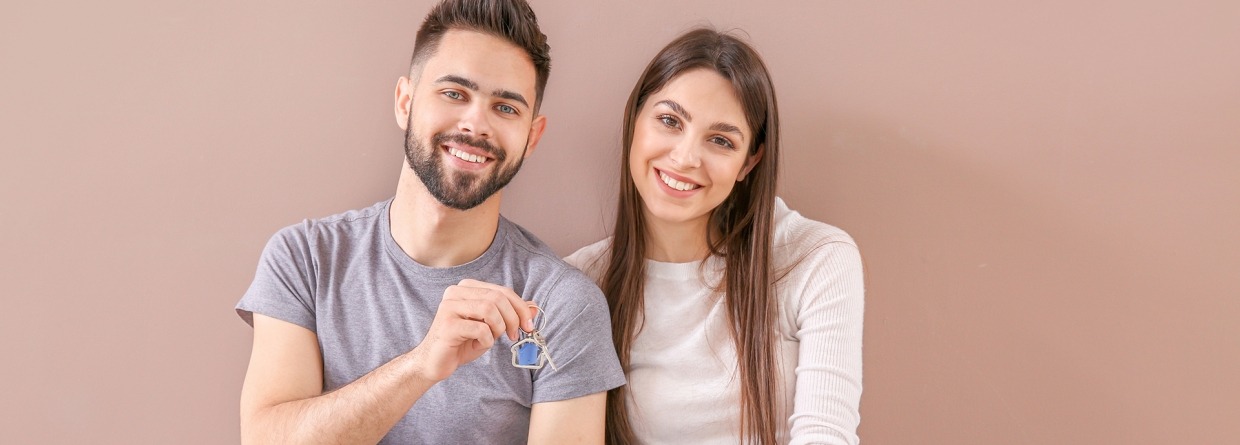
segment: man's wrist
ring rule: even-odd
[[[427,387],[431,386],[441,380],[430,373],[428,366],[427,356],[426,352],[422,349],[422,345],[418,345],[413,349],[402,357],[405,362],[402,367],[407,370],[407,373],[412,383],[425,385]]]

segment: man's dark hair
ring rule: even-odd
[[[549,74],[550,66],[550,50],[547,39],[538,26],[534,12],[525,0],[444,0],[429,12],[417,34],[410,70],[412,76],[417,76],[422,64],[435,54],[443,34],[452,29],[480,32],[503,39],[524,50],[531,59],[536,70],[536,94],[533,110],[538,111]]]

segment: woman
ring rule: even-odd
[[[630,383],[608,394],[608,443],[810,443],[855,444],[859,414],[863,288],[861,260],[854,241],[842,230],[799,216],[775,196],[779,150],[779,126],[775,95],[767,70],[754,50],[733,36],[699,28],[672,41],[651,61],[629,97],[625,116],[619,200],[613,237],[583,248],[565,259],[595,278],[609,300],[615,344]]]

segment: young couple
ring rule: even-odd
[[[530,7],[523,0],[446,0],[432,10],[418,31],[409,75],[397,81],[394,113],[405,134],[405,161],[394,198],[366,208],[290,226],[274,235],[264,250],[253,282],[236,309],[254,328],[253,350],[241,396],[241,431],[245,443],[807,443],[858,444],[863,296],[862,268],[856,244],[841,230],[800,216],[776,197],[780,135],[776,97],[767,71],[756,51],[735,37],[710,30],[694,30],[675,39],[654,57],[635,85],[626,107],[619,198],[614,235],[561,260],[533,235],[499,215],[501,191],[536,147],[547,123],[538,111],[549,72],[549,48]]]

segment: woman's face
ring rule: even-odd
[[[645,204],[646,217],[655,222],[705,224],[712,210],[721,204],[735,186],[752,168],[760,156],[747,154],[753,135],[731,83],[715,72],[707,69],[696,69],[680,74],[647,98],[637,115],[629,160],[630,171],[635,185]]]

